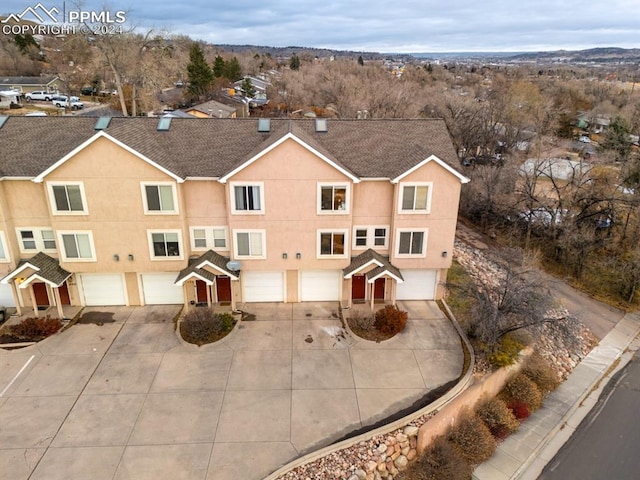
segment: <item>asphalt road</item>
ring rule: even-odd
[[[640,437],[640,419],[638,415],[640,408],[640,353],[636,353],[632,361],[613,378],[603,391],[596,405],[583,421],[569,440],[545,468],[538,480],[564,480],[569,479],[592,480],[631,480],[640,478],[640,457],[639,453]]]

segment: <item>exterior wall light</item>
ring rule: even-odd
[[[282,258],[286,260],[288,257],[287,253],[282,253]]]

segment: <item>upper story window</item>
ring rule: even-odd
[[[6,241],[5,237],[4,232],[0,231],[0,263],[5,263],[9,262],[9,257],[6,245]]]
[[[152,260],[173,259],[177,260],[182,258],[182,251],[180,231],[176,230],[159,231],[153,230],[155,231],[148,231],[150,246],[151,258]]]
[[[247,184],[231,183],[230,187],[232,196],[232,213],[264,213],[264,187],[263,183],[255,183]]]
[[[332,257],[337,258],[346,258],[348,252],[346,243],[347,239],[347,230],[320,230],[318,233],[318,258]]]
[[[432,182],[424,182],[422,183],[411,183],[413,184],[403,183],[400,184],[401,200],[399,203],[400,208],[398,213],[422,213],[420,214],[430,213]]]
[[[399,229],[397,233],[397,239],[396,237],[397,246],[396,253],[398,257],[422,257],[426,256],[427,230],[425,229]]]
[[[49,251],[56,251],[56,243],[54,233],[52,229],[44,228],[16,228],[19,244],[20,252]]]
[[[142,183],[145,214],[178,214],[176,190],[175,185],[171,183]]]
[[[197,250],[211,249],[226,250],[228,249],[227,242],[227,227],[192,227],[191,229],[192,249]]]
[[[354,227],[354,232],[353,249],[359,249],[372,248],[385,249],[388,245],[388,238],[389,226],[385,225],[386,226],[360,226]]]
[[[88,214],[83,184],[80,182],[50,182],[48,185],[53,213],[61,215],[84,215]]]
[[[61,251],[63,260],[70,262],[75,261],[96,261],[95,251],[93,241],[92,232],[88,231],[68,232],[62,232],[58,231],[58,234],[62,247]]]
[[[349,184],[344,184],[318,183],[318,213],[323,214],[347,214],[349,211]]]
[[[234,252],[235,258],[262,259],[266,258],[266,235],[264,230],[234,230],[235,237]]]

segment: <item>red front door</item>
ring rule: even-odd
[[[70,299],[70,297],[68,289],[66,282],[59,286],[58,289],[60,296],[60,300],[62,305],[69,305],[71,304]]]
[[[231,281],[230,277],[226,276],[216,276],[217,299],[219,303],[230,303],[232,298],[231,287]]]
[[[363,302],[366,297],[366,279],[364,275],[354,275],[352,278],[352,301],[358,301]]]
[[[208,303],[207,300],[207,285],[205,282],[200,280],[196,280],[196,287],[197,303],[199,304],[204,303],[204,304]]]
[[[375,280],[374,287],[374,301],[384,301],[385,295],[385,278],[379,278]]]
[[[36,301],[37,307],[43,306],[45,307],[50,305],[46,285],[43,283],[33,283],[32,285]]]

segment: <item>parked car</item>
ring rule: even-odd
[[[79,97],[73,96],[69,97],[65,95],[55,95],[52,100],[53,105],[59,108],[64,108],[69,107],[75,110],[82,109],[85,105],[80,101]]]
[[[2,323],[6,320],[7,316],[6,311],[6,307],[2,306],[0,306],[0,323]]]
[[[34,91],[32,92],[26,93],[24,96],[27,101],[29,102],[33,100],[45,101],[49,101],[53,99],[54,95],[54,94],[51,93],[46,91]]]
[[[96,94],[96,90],[94,87],[90,86],[85,86],[81,88],[81,94],[84,95],[94,95]]]

